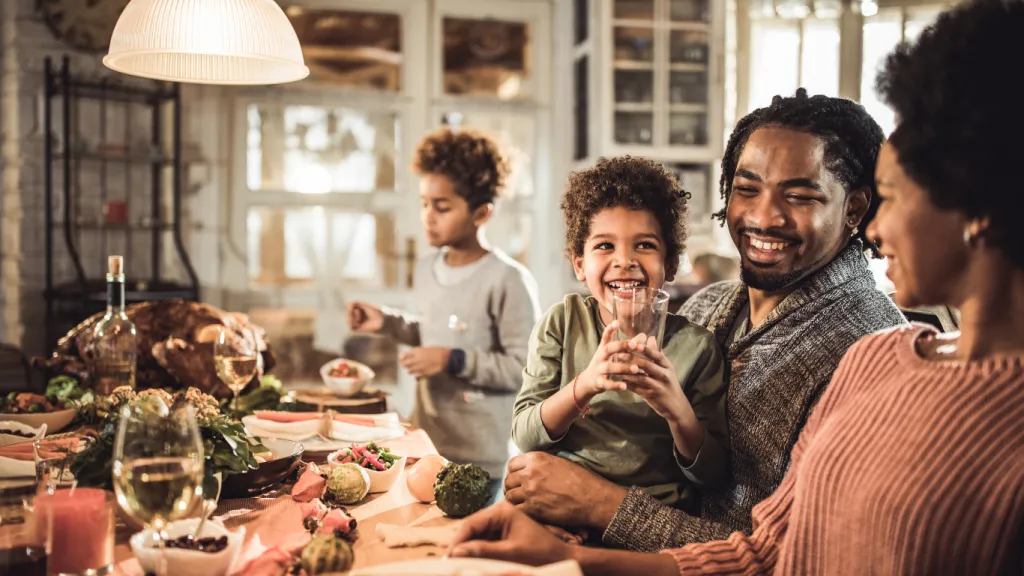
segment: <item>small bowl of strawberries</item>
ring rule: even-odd
[[[327,462],[332,466],[350,463],[355,463],[367,470],[370,481],[369,493],[378,493],[387,492],[401,475],[406,465],[407,457],[393,454],[388,448],[380,446],[374,441],[364,445],[354,444],[347,448],[333,452],[328,455]]]
[[[365,364],[342,358],[331,361],[323,365],[320,370],[320,374],[325,385],[338,395],[351,396],[358,394],[375,376],[375,372]]]

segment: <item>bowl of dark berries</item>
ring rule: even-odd
[[[168,538],[165,544],[165,553],[167,573],[191,576],[224,576],[230,573],[232,566],[240,554],[246,529],[242,526],[235,531],[229,531],[221,525],[209,520],[203,523],[200,534],[194,534],[201,519],[196,518],[171,522],[166,529]],[[155,573],[160,561],[160,551],[154,538],[152,530],[148,529],[131,536],[130,545],[144,572]]]

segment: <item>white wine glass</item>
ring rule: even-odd
[[[256,374],[258,366],[258,351],[253,337],[248,330],[242,330],[237,334],[222,325],[217,327],[218,331],[217,338],[214,343],[214,360],[216,373],[219,378],[233,393],[232,408],[237,411],[239,394],[248,384]]]
[[[165,544],[167,536],[166,527],[171,522],[188,516],[203,497],[204,456],[202,439],[192,407],[185,404],[171,409],[159,398],[151,396],[141,398],[121,409],[115,442],[112,467],[114,488],[118,504],[126,515],[153,531],[156,544],[159,549],[158,576],[166,574]]]

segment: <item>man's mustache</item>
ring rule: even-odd
[[[748,234],[761,237],[762,238],[773,239],[794,244],[799,244],[803,242],[799,239],[772,229],[764,229],[752,227],[742,227],[737,230],[737,235],[743,235]]]

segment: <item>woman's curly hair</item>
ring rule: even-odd
[[[611,158],[600,158],[594,167],[570,173],[566,191],[560,205],[564,215],[566,239],[566,253],[569,258],[582,256],[593,218],[602,210],[617,207],[650,211],[658,221],[666,246],[666,263],[676,262],[684,249],[687,236],[688,202],[689,194],[683,190],[676,176],[661,163],[637,157],[623,156]]]
[[[485,134],[476,130],[444,128],[426,136],[420,143],[414,154],[413,169],[419,175],[432,174],[445,176],[453,182],[456,192],[467,201],[471,209],[493,202],[501,193],[509,176],[510,168],[508,160],[494,140]]]
[[[957,211],[969,218],[988,218],[990,227],[985,236],[988,243],[1002,250],[1015,265],[1024,267],[1024,244],[1016,234],[1017,219],[1024,208],[1016,168],[1024,152],[1024,114],[1013,64],[1024,51],[1024,3],[1019,0],[975,0],[947,11],[912,44],[904,44],[888,57],[877,79],[877,88],[886,103],[894,109],[899,123],[890,138],[904,171],[925,189],[932,202],[940,208]]]

